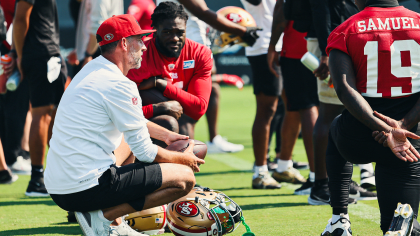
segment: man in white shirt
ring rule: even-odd
[[[45,174],[45,185],[52,198],[58,206],[68,211],[75,211],[76,217],[85,235],[109,235],[110,224],[119,225],[121,216],[171,202],[187,194],[193,187],[195,183],[194,171],[199,172],[198,165],[205,163],[192,153],[193,144],[183,153],[168,151],[153,144],[150,137],[164,141],[168,144],[187,137],[167,130],[145,119],[142,112],[141,101],[136,84],[126,77],[129,70],[140,67],[142,55],[146,49],[141,38],[156,30],[142,30],[132,15],[118,15],[108,19],[101,24],[96,35],[102,55],[88,63],[75,77],[63,96],[58,108],[48,155],[48,162]],[[129,162],[133,156],[142,162],[118,167],[123,163]]]

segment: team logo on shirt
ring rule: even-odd
[[[113,34],[109,33],[105,35],[104,38],[106,41],[112,40],[114,36]]]
[[[193,60],[187,60],[189,61],[184,61],[183,65],[183,69],[190,69],[195,67],[195,61]]]
[[[242,21],[242,17],[239,14],[235,13],[230,13],[226,15],[226,18],[231,21],[235,23],[238,23]]]
[[[132,100],[133,105],[138,105],[138,99],[135,97],[133,97]]]
[[[173,70],[175,68],[175,64],[169,64],[168,67],[169,70]]]

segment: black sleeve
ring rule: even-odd
[[[328,37],[331,32],[331,19],[329,7],[328,2],[330,1],[326,0],[310,0],[311,7],[312,11],[313,24],[315,29],[319,44],[319,46],[323,56],[327,56],[326,52],[327,42]],[[338,1],[334,1],[332,2],[336,2]]]
[[[263,0],[246,0],[247,2],[255,6],[259,5],[262,1]]]

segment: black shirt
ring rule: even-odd
[[[59,26],[58,21],[57,8],[55,0],[16,0],[19,1],[25,1],[34,6],[30,16],[29,27],[24,43],[22,57],[36,57],[45,56],[50,57],[59,54]]]

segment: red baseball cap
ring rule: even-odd
[[[99,27],[97,31],[96,37],[100,47],[101,46],[120,40],[124,37],[128,37],[134,35],[144,35],[146,36],[156,31],[157,30],[142,30],[139,24],[135,18],[131,15],[127,14],[120,15],[115,15],[109,18],[102,23]]]

